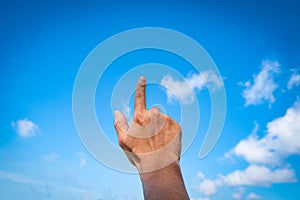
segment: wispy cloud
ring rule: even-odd
[[[195,99],[194,94],[194,90],[198,90],[199,91],[207,87],[212,91],[214,91],[220,89],[223,85],[223,83],[222,78],[217,75],[214,71],[210,70],[196,74],[192,74],[194,73],[189,74],[186,79],[182,80],[175,80],[171,75],[167,75],[163,77],[160,83],[160,84],[166,88],[166,93],[168,100],[168,102],[173,102],[177,99],[181,101],[182,103],[187,104],[193,103]]]
[[[202,180],[206,177],[205,176],[203,173],[199,171],[197,174],[197,178],[201,180]]]
[[[81,167],[85,167],[87,165],[87,161],[86,156],[85,154],[81,152],[77,152],[77,156],[79,157],[79,166]]]
[[[259,195],[258,197],[258,195],[254,193],[250,193],[247,197],[247,200],[256,200],[261,199]]]
[[[47,162],[48,163],[52,163],[56,161],[59,157],[59,155],[55,153],[52,153],[48,154],[44,156],[43,157],[43,161]]]
[[[291,76],[288,82],[287,87],[289,89],[291,89],[295,86],[299,86],[300,84],[300,73],[299,73],[296,71],[294,71]]]
[[[236,200],[238,200],[243,199],[245,190],[243,189],[245,188],[241,187],[237,189],[239,190],[238,191],[232,194],[232,198]]]
[[[253,76],[253,84],[249,81],[246,82],[242,84],[245,88],[242,93],[242,96],[246,99],[245,106],[262,104],[265,101],[269,102],[270,104],[275,102],[275,98],[273,94],[273,93],[278,87],[274,80],[274,75],[280,73],[279,63],[276,61],[272,61],[266,60],[262,62],[262,68],[260,72],[256,75]]]
[[[36,124],[29,120],[25,118],[26,119],[21,119],[15,122],[12,122],[12,126],[21,137],[25,138],[35,136],[38,131],[39,131],[39,127]]]
[[[5,179],[11,181],[20,183],[33,184],[44,184],[40,181],[27,176],[20,174],[4,171],[1,171],[0,169],[0,177],[1,179]]]

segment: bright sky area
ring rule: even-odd
[[[125,30],[142,27],[164,27],[184,33],[203,46],[216,64],[224,83],[208,71],[197,72],[183,59],[162,51],[148,49],[130,53],[121,57],[108,68],[98,86],[96,94],[96,111],[99,122],[110,141],[117,146],[117,139],[113,126],[113,108],[109,105],[114,86],[123,74],[137,66],[146,63],[161,63],[175,69],[187,79],[181,81],[169,74],[162,74],[161,84],[177,91],[177,98],[159,85],[149,85],[147,92],[148,107],[160,103],[169,115],[176,120],[180,120],[180,101],[187,104],[198,101],[201,114],[199,129],[192,144],[182,156],[180,161],[185,182],[189,194],[192,200],[243,199],[252,200],[261,199],[284,200],[299,199],[300,157],[300,101],[299,97],[300,85],[300,1],[250,1],[246,0],[232,1],[155,1],[2,1],[0,8],[1,45],[0,76],[2,95],[0,101],[0,199],[53,199],[57,200],[78,199],[143,199],[142,188],[138,175],[117,171],[98,162],[85,148],[79,138],[73,121],[72,106],[72,91],[77,72],[86,56],[101,42],[109,37]],[[210,95],[203,81],[214,85],[216,90],[220,87],[225,87],[227,100],[227,112],[224,127],[218,142],[209,155],[200,160],[198,155],[210,118]],[[124,103],[122,111],[129,116],[133,113],[132,97],[128,105]],[[185,88],[188,82],[196,94],[196,98],[190,97],[194,93]]]

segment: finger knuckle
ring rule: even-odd
[[[118,141],[118,143],[120,147],[124,146],[124,141],[123,140],[119,138]]]
[[[139,112],[138,112],[134,114],[134,119],[133,119],[135,123],[139,124],[140,125],[145,125],[147,124],[149,120],[148,120],[147,116],[144,115],[146,114]]]
[[[155,108],[151,110],[153,111],[151,112],[152,114],[153,115],[157,117],[160,116],[160,113],[158,109]]]
[[[118,124],[115,120],[114,125],[114,127],[117,128]]]
[[[144,93],[143,92],[139,90],[139,91],[136,92],[136,99],[143,99],[144,97]]]
[[[126,146],[126,141],[124,137],[120,136],[118,138],[118,142],[120,146],[121,148],[122,146],[122,148]]]

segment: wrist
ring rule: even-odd
[[[179,166],[179,161],[177,160],[162,168],[158,169],[154,171],[148,172],[139,172],[140,177],[142,181],[145,180],[150,179],[152,180],[166,175],[171,174],[178,173],[178,171],[181,175],[180,164]]]
[[[176,161],[165,167],[155,171],[143,173],[140,173],[140,177],[143,187],[145,199],[149,200],[156,199],[162,200],[161,199],[167,200],[165,199],[180,200],[189,200],[188,195],[184,185],[183,177],[182,176],[180,166],[178,161]]]

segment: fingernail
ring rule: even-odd
[[[114,110],[114,116],[115,120],[121,116],[119,115],[121,115],[119,110]]]
[[[146,82],[146,78],[143,76],[141,76],[138,81],[140,84],[144,84]]]

